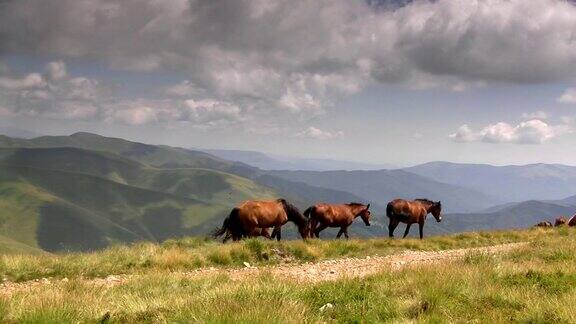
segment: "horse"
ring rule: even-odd
[[[552,223],[548,221],[542,221],[538,223],[534,226],[537,227],[553,227]]]
[[[554,226],[556,227],[561,226],[562,226],[566,225],[568,221],[564,216],[559,216],[561,217],[556,218]]]
[[[281,241],[281,227],[289,221],[294,222],[298,228],[299,233],[303,239],[307,238],[308,232],[308,219],[302,215],[298,209],[284,199],[278,199],[271,201],[259,201],[251,200],[243,202],[232,210],[220,229],[216,230],[213,234],[215,238],[228,233],[234,241],[239,240],[244,237],[251,237],[267,233],[267,228],[274,227],[271,237]]]
[[[567,224],[571,227],[576,226],[576,215],[575,215],[571,217]]]
[[[364,222],[366,226],[370,226],[370,212],[369,210],[370,204],[366,205],[358,203],[338,204],[331,204],[321,203],[314,205],[305,210],[304,215],[310,219],[310,237],[316,236],[318,238],[321,231],[328,227],[341,227],[336,237],[340,238],[343,233],[347,240],[349,237],[347,229],[356,217],[360,216]]]
[[[442,206],[440,201],[434,202],[427,199],[417,199],[413,201],[409,201],[401,199],[395,199],[387,204],[386,215],[390,219],[389,226],[389,237],[393,237],[394,232],[400,221],[407,224],[403,239],[409,234],[410,226],[414,223],[419,223],[419,229],[420,239],[423,239],[423,228],[427,214],[431,213],[439,223],[442,220],[441,211]]]

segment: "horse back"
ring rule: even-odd
[[[282,204],[276,201],[258,201],[252,200],[243,202],[239,207],[239,217],[244,224],[247,224],[260,227],[264,226],[269,227],[279,225],[281,225],[287,221],[287,216]]]
[[[329,225],[341,225],[352,222],[354,217],[347,205],[335,204],[320,203],[313,206],[310,215],[311,219],[314,219],[324,224]]]

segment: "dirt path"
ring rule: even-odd
[[[384,256],[369,256],[362,258],[346,258],[310,263],[255,267],[248,264],[243,268],[226,269],[212,268],[203,268],[188,272],[178,272],[177,274],[192,278],[218,274],[228,275],[232,280],[240,280],[266,273],[277,276],[302,282],[316,282],[351,277],[364,277],[385,270],[396,271],[408,266],[427,264],[460,258],[468,254],[478,253],[494,255],[511,251],[527,245],[528,241],[475,248],[470,248],[436,251],[406,251],[402,253]],[[65,279],[40,279],[19,283],[7,282],[0,284],[0,294],[9,295],[16,291],[42,285],[48,285],[62,283],[69,280]],[[96,285],[114,286],[136,279],[139,275],[112,275],[105,278],[87,279],[85,280]]]
[[[385,270],[396,271],[408,266],[434,263],[440,261],[460,258],[471,253],[481,253],[493,255],[510,251],[527,245],[527,242],[521,242],[484,247],[434,251],[406,251],[402,253],[384,256],[370,256],[362,258],[346,258],[322,261],[313,263],[278,265],[279,266],[248,267],[237,269],[218,269],[214,268],[199,269],[185,274],[192,276],[197,276],[205,274],[228,274],[232,280],[240,280],[264,273],[299,281],[314,282],[332,280],[349,277],[364,277]]]

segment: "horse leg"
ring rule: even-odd
[[[320,232],[326,228],[327,228],[327,225],[321,224],[319,227],[318,226],[314,232],[316,237],[319,238],[319,236]]]
[[[340,238],[341,236],[344,232],[344,227],[341,227],[341,228],[336,237],[336,238]]]
[[[346,239],[349,239],[349,236],[347,230],[348,227],[344,227],[343,229],[344,231],[344,235]]]
[[[390,238],[394,237],[393,233],[397,226],[398,226],[399,222],[398,220],[390,218],[389,229],[389,236]]]
[[[315,230],[317,226],[318,222],[316,219],[317,218],[311,218],[309,228],[309,232],[308,236],[312,238],[315,236]]]
[[[280,241],[281,239],[281,228],[282,227],[278,226],[274,228],[273,234],[276,233],[276,237],[277,241]]]
[[[410,226],[413,224],[409,223],[408,223],[406,227],[405,232],[403,236],[404,239],[408,234],[410,229]]]
[[[419,223],[419,229],[420,239],[423,239],[423,232],[424,222],[422,221],[420,222]]]

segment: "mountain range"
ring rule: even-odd
[[[255,151],[235,150],[210,149],[203,151],[227,160],[241,162],[265,170],[299,170],[310,171],[353,170],[369,170],[392,169],[397,167],[391,164],[374,164],[351,161],[346,161],[331,159],[309,158],[298,158],[264,153]]]
[[[316,202],[371,202],[375,218],[371,227],[354,224],[350,232],[357,236],[380,236],[386,234],[387,218],[383,216],[387,201],[398,197],[411,198],[424,197],[442,201],[446,212],[443,223],[428,222],[425,233],[430,234],[485,229],[529,226],[538,221],[572,213],[576,208],[576,196],[558,200],[573,193],[569,167],[553,165],[526,166],[526,169],[478,166],[484,173],[479,177],[475,175],[474,166],[443,163],[436,163],[398,170],[314,171],[264,170],[241,162],[228,160],[206,152],[161,145],[151,145],[87,133],[78,133],[68,136],[44,136],[31,139],[12,138],[0,135],[0,252],[19,252],[34,253],[95,250],[112,245],[129,243],[144,240],[160,242],[169,238],[187,235],[205,235],[220,224],[231,208],[243,200],[284,197],[303,209]],[[498,191],[484,177],[499,177],[500,185],[515,181],[524,187]],[[561,190],[529,188],[530,179],[537,179],[540,186],[563,186]],[[512,199],[534,196],[545,190],[544,199],[517,203]],[[289,225],[286,238],[294,234]],[[329,231],[323,236],[330,237],[336,234]]]

